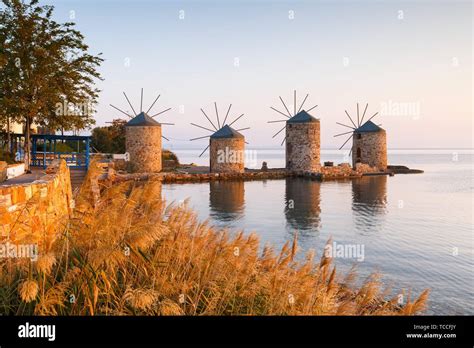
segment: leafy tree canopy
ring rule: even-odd
[[[58,23],[52,19],[53,7],[39,5],[37,0],[24,1],[16,0],[2,0],[3,4],[0,9],[0,114],[13,120],[27,125],[27,135],[29,139],[29,126],[33,123],[55,130],[77,130],[86,128],[94,124],[93,109],[97,102],[99,90],[94,86],[95,79],[102,79],[97,69],[103,60],[99,55],[95,56],[89,53],[82,34],[74,28],[74,22]]]

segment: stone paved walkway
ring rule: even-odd
[[[30,174],[24,174],[19,176],[0,183],[0,186],[6,186],[30,183],[38,179],[44,175],[45,175],[45,170],[42,168],[33,168],[31,169],[32,173]]]

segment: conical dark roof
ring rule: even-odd
[[[287,120],[287,123],[304,123],[315,122],[319,122],[319,120],[312,116],[304,110],[302,110],[294,116]]]
[[[371,121],[368,121],[354,131],[360,133],[367,132],[374,132],[383,131],[383,129],[375,124]]]
[[[210,138],[243,138],[244,136],[240,133],[234,129],[227,125],[224,125],[223,127],[211,135]]]
[[[132,119],[131,120],[127,122],[126,126],[160,126],[160,123],[155,120],[154,119],[143,112],[141,112]]]

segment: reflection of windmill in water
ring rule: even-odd
[[[244,181],[230,181],[221,180],[217,181],[210,181],[209,184],[210,191],[209,195],[210,213],[213,218],[220,221],[225,222],[235,221],[239,219],[243,216],[245,205],[245,185]]]
[[[377,176],[366,176],[352,180],[352,208],[353,212],[356,217],[355,221],[359,230],[366,230],[369,228],[378,228],[380,221],[377,221],[377,217],[384,216],[387,211],[387,175],[379,175]]]
[[[281,146],[286,141],[286,169],[292,171],[314,172],[320,170],[320,121],[308,113],[319,105],[316,105],[306,110],[303,107],[309,95],[307,93],[297,110],[297,95],[295,89],[293,97],[294,101],[293,108],[293,113],[291,113],[280,95],[279,99],[287,112],[285,113],[273,107],[269,107],[276,112],[288,118],[284,119],[270,121],[267,123],[272,123],[285,122],[285,126],[273,135],[273,139],[285,129],[285,136],[282,141]]]
[[[382,171],[386,170],[387,166],[387,156],[386,135],[386,131],[372,121],[373,118],[378,115],[378,111],[369,117],[367,121],[364,121],[368,106],[368,102],[366,105],[362,115],[360,117],[359,103],[357,103],[357,124],[345,109],[345,112],[350,121],[352,126],[337,122],[336,123],[352,130],[335,135],[334,137],[337,137],[350,134],[346,141],[342,145],[339,149],[343,148],[349,140],[353,140],[352,146],[349,154],[351,154],[354,169],[357,163],[362,163],[377,168]]]
[[[291,227],[293,229],[312,232],[317,232],[320,227],[321,202],[320,193],[321,182],[302,178],[286,178],[285,197],[285,215],[287,222]]]
[[[245,137],[239,132],[250,128],[250,127],[235,129],[230,127],[245,115],[243,113],[228,124],[226,123],[229,116],[232,105],[230,103],[222,123],[220,119],[216,101],[214,104],[216,115],[216,123],[213,122],[201,107],[201,111],[209,122],[213,129],[193,123],[191,125],[211,132],[212,134],[191,139],[191,141],[207,138],[210,138],[209,144],[201,153],[198,157],[201,157],[209,147],[210,153],[210,172],[223,173],[244,173],[244,163]]]
[[[162,170],[162,142],[161,138],[168,139],[162,135],[161,125],[174,125],[171,123],[159,123],[154,118],[172,109],[170,107],[151,116],[147,115],[161,96],[159,94],[145,113],[143,110],[143,87],[141,93],[139,114],[136,112],[125,92],[123,93],[133,113],[126,112],[111,104],[112,107],[130,118],[130,119],[125,125],[126,151],[129,155],[134,170],[138,172],[158,172]]]

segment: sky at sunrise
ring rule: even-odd
[[[333,136],[346,130],[335,122],[350,124],[344,110],[356,118],[356,103],[360,102],[361,112],[369,102],[366,118],[378,111],[380,115],[374,119],[386,129],[389,148],[472,148],[472,2],[446,1],[191,1],[58,0],[41,2],[55,6],[55,19],[60,22],[74,20],[94,55],[100,52],[105,60],[100,69],[104,81],[97,82],[101,91],[96,118],[98,126],[122,115],[108,105],[113,104],[126,111],[132,112],[121,92],[126,91],[136,111],[140,106],[140,88],[144,88],[144,110],[148,108],[159,93],[161,97],[150,114],[172,107],[171,111],[157,117],[159,122],[173,122],[176,126],[164,126],[163,132],[174,148],[201,147],[207,140],[190,143],[188,139],[209,134],[204,130],[192,127],[190,121],[210,127],[199,108],[204,109],[210,117],[215,117],[214,102],[218,104],[220,114],[224,116],[230,102],[232,106],[229,120],[246,113],[236,124],[236,128],[252,127],[244,133],[251,146],[279,147],[281,139],[272,137],[284,124],[266,122],[285,118],[271,110],[270,105],[285,113],[279,95],[293,111],[293,89],[297,90],[297,108],[309,92],[304,109],[317,105],[310,113],[321,120],[321,148],[337,148],[344,140]]]

